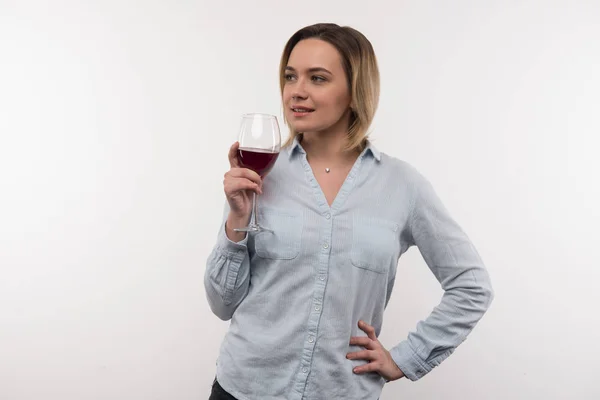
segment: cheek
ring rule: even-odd
[[[348,88],[344,86],[344,87],[339,90],[337,94],[338,96],[338,103],[342,108],[346,108],[349,107],[350,99],[350,94]]]
[[[343,114],[349,106],[350,99],[347,93],[347,91],[343,90],[338,90],[335,92],[330,94],[328,103],[331,111],[337,114]]]
[[[283,89],[282,95],[282,99],[284,103],[288,103],[291,99],[292,95],[292,91],[289,85],[285,85]]]

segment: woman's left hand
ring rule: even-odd
[[[367,349],[358,352],[348,353],[346,357],[351,360],[358,359],[367,360],[371,362],[353,369],[354,373],[359,374],[369,372],[376,372],[388,381],[393,381],[404,377],[404,374],[393,360],[390,354],[377,339],[374,328],[362,320],[358,322],[358,327],[368,335],[367,337],[351,337],[350,341],[350,345],[356,345],[365,347]]]

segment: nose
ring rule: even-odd
[[[299,79],[293,87],[292,92],[292,99],[294,100],[299,99],[303,100],[307,99],[308,95],[306,88],[306,86],[303,79]]]

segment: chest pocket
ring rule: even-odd
[[[398,260],[400,249],[400,237],[399,226],[397,223],[387,220],[358,215],[353,215],[353,226],[351,260],[352,264],[356,267],[384,274]]]
[[[271,259],[294,259],[300,254],[303,224],[302,213],[268,207],[259,207],[259,224],[271,230],[258,232],[255,236],[255,250],[257,255],[262,258]]]

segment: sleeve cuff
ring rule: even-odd
[[[421,378],[429,372],[432,369],[420,361],[420,360],[410,346],[408,341],[404,341],[390,351],[393,360],[408,379],[415,381]]]
[[[226,220],[222,224],[219,235],[217,241],[217,246],[221,252],[225,254],[236,255],[241,253],[244,254],[246,253],[247,249],[248,234],[247,233],[243,240],[236,242],[233,241],[228,238],[226,232]]]

